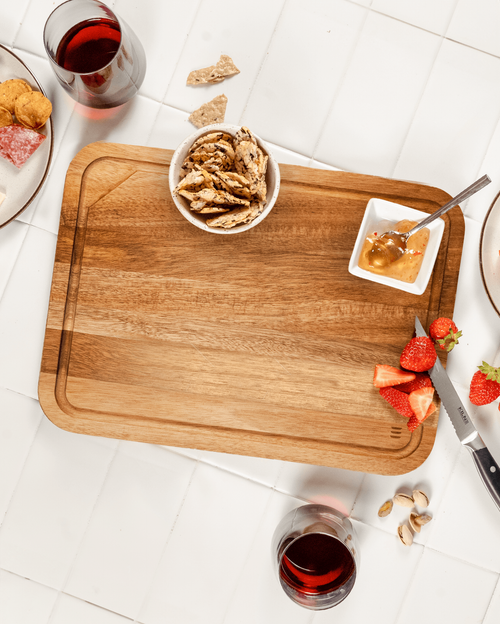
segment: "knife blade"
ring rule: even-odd
[[[487,490],[500,511],[500,468],[485,445],[469,416],[445,369],[438,358],[428,373],[450,419],[460,441],[472,454],[473,460]],[[425,331],[419,319],[415,316],[415,326],[416,336],[427,336]]]

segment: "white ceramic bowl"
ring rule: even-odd
[[[253,132],[259,146],[268,157],[268,162],[266,176],[267,190],[266,205],[262,213],[255,219],[249,223],[227,229],[210,227],[206,223],[206,218],[214,215],[198,215],[190,210],[188,201],[173,191],[180,180],[179,176],[182,165],[193,143],[200,137],[206,134],[222,131],[234,136],[241,126],[226,124],[213,124],[202,128],[192,134],[183,141],[173,154],[169,174],[169,184],[172,197],[177,208],[187,220],[200,229],[217,234],[234,234],[243,232],[252,228],[264,220],[273,208],[279,193],[280,181],[280,175],[279,166],[266,144]]]
[[[404,219],[420,222],[429,214],[409,207],[372,197],[368,202],[349,264],[349,272],[356,276],[417,295],[423,294],[427,287],[439,249],[444,229],[444,222],[440,217],[427,226],[430,232],[427,248],[415,283],[408,283],[392,278],[375,274],[360,268],[358,264],[360,252],[367,235],[381,222],[386,221],[390,222],[386,230],[390,230],[392,225]]]

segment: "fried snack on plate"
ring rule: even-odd
[[[12,124],[13,123],[13,119],[12,115],[6,108],[0,107],[0,127],[8,126]]]
[[[40,91],[31,91],[22,94],[15,100],[15,115],[19,122],[26,127],[32,129],[39,129],[44,125],[50,116],[52,111],[52,105],[49,99],[44,96]]]
[[[240,73],[240,70],[235,65],[232,59],[227,55],[221,55],[219,60],[215,66],[211,66],[190,72],[187,79],[187,85],[195,85],[221,82],[227,77]]]
[[[198,109],[193,112],[189,117],[189,121],[199,128],[212,124],[223,123],[224,121],[227,102],[227,97],[223,94],[217,96],[209,102],[204,104]]]
[[[25,81],[21,79],[10,79],[0,83],[0,106],[8,110],[13,115],[15,111],[15,103],[18,97],[24,93],[29,92],[32,90],[30,85]]]

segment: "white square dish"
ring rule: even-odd
[[[432,272],[444,231],[444,222],[440,217],[427,226],[430,232],[428,244],[419,273],[414,283],[408,283],[392,278],[370,272],[359,267],[358,264],[360,253],[367,235],[378,224],[383,221],[389,222],[387,229],[403,219],[407,219],[420,222],[429,215],[424,212],[405,206],[377,198],[371,198],[367,205],[349,264],[349,272],[356,276],[414,294],[421,295],[425,292]]]

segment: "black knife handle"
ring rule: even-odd
[[[480,449],[472,451],[473,458],[480,475],[488,491],[492,497],[496,505],[500,510],[500,466],[496,463],[488,449],[485,447]]]

